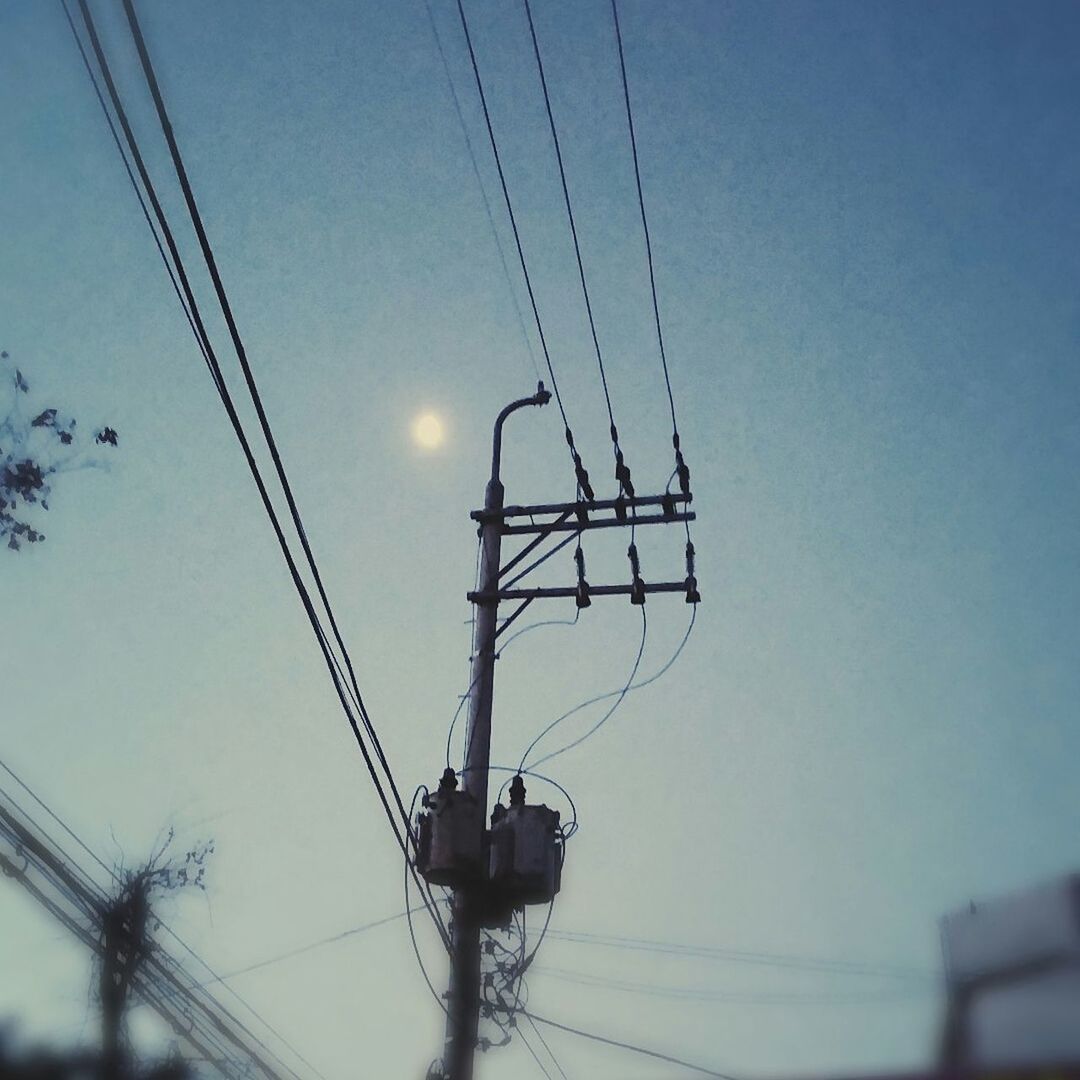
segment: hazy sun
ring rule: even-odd
[[[419,415],[412,423],[412,435],[415,442],[421,448],[430,450],[438,447],[443,443],[445,434],[443,424],[439,417],[429,411]]]

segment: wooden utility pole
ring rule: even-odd
[[[579,545],[575,557],[578,579],[575,587],[523,588],[513,587],[574,537],[568,537],[520,570],[520,564],[558,533],[580,534],[593,529],[687,523],[693,520],[688,471],[679,467],[680,493],[636,497],[621,458],[615,475],[621,484],[617,499],[596,500],[577,456],[579,492],[576,502],[506,507],[500,474],[503,425],[512,413],[527,406],[545,406],[552,396],[540,382],[536,394],[511,403],[501,411],[495,423],[491,475],[486,488],[484,508],[470,515],[478,522],[481,541],[480,587],[467,598],[477,607],[462,790],[470,806],[465,834],[440,839],[440,859],[446,859],[446,845],[469,853],[454,885],[449,987],[445,996],[447,1020],[442,1065],[428,1074],[444,1080],[473,1080],[481,1002],[481,938],[485,925],[490,926],[499,899],[489,880],[487,832],[492,707],[497,638],[537,599],[573,597],[579,608],[589,607],[592,596],[628,596],[633,605],[643,605],[649,593],[683,593],[689,605],[701,601],[694,572],[694,550],[687,536],[685,580],[647,583],[642,577],[636,546],[632,538],[628,549],[631,583],[591,586],[585,579],[584,559]],[[505,565],[501,564],[502,538],[532,537]],[[498,611],[501,600],[519,602],[510,615],[499,624]],[[447,770],[439,789],[452,793],[457,784],[452,770]],[[437,884],[452,883],[427,871],[421,864],[421,872]],[[525,899],[510,902],[512,906],[540,901]]]
[[[485,489],[485,519],[481,526],[481,589],[493,598],[477,601],[475,647],[472,662],[463,787],[481,809],[477,824],[483,833],[487,814],[490,744],[501,549],[504,490],[500,477],[502,432],[505,420],[512,412],[527,406],[544,406],[552,395],[540,384],[535,395],[512,402],[499,413],[494,430],[491,476]],[[443,1066],[448,1080],[472,1080],[479,1025],[482,883],[459,886],[454,892],[452,944]]]

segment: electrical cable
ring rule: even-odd
[[[530,769],[522,769],[498,765],[488,765],[487,772],[503,772],[511,774],[501,787],[496,799],[497,803],[501,798],[503,793],[513,777],[517,775],[533,777],[554,787],[566,798],[570,805],[573,818],[569,825],[564,827],[565,839],[569,839],[578,830],[578,822],[576,805],[566,788],[556,781],[547,776],[538,773]],[[463,773],[469,771],[465,769]]]
[[[672,422],[674,450],[678,453],[680,449],[680,441],[677,424],[676,413],[660,316],[653,255],[641,177],[639,157],[626,69],[622,35],[618,15],[617,0],[610,0],[618,50],[620,69],[634,169],[637,195],[645,242],[655,326]]]
[[[640,644],[629,678],[621,690],[615,692],[616,700],[596,724],[583,734],[566,745],[539,758],[534,764],[538,766],[578,746],[602,727],[618,708],[632,688],[644,651],[647,635],[647,619],[645,606],[641,604],[642,628]],[[524,768],[529,753],[545,735],[570,714],[566,714],[551,723],[532,741],[521,758],[521,768]],[[613,696],[609,693],[603,697]]]
[[[567,1074],[530,1014],[526,1012],[525,1016],[533,1030],[555,1065],[564,1080],[569,1080]]]
[[[549,937],[569,942],[673,956],[679,956],[780,968],[825,974],[919,981],[936,981],[937,973],[928,969],[922,969],[893,964],[878,964],[834,958],[813,957],[771,952],[742,950],[576,931],[550,930]]]
[[[411,824],[378,736],[364,706],[351,658],[340,631],[307,536],[292,489],[247,356],[245,347],[233,314],[172,127],[132,0],[122,0],[124,10],[184,198],[223,315],[283,493],[337,645],[345,662],[362,719],[390,786],[408,834],[415,845]]]
[[[127,177],[139,203],[140,208],[166,270],[172,287],[202,353],[211,375],[216,385],[216,377],[178,283],[173,269],[149,212],[144,197],[136,179],[84,47],[73,20],[66,0],[60,0],[61,6],[104,116],[114,143],[122,161]]]
[[[538,1015],[531,1012],[527,1014],[536,1022],[581,1037],[679,1066],[721,1080],[736,1080],[734,1076],[716,1071],[708,1067],[695,1064],[658,1051],[652,1050],[570,1026]]]
[[[508,215],[510,222],[538,334],[555,397],[564,426],[564,434],[575,469],[578,485],[589,501],[593,500],[594,494],[580,455],[577,451],[556,377],[526,261],[521,238],[513,208],[472,40],[462,0],[456,0],[476,85]]]
[[[542,627],[555,626],[575,626],[579,621],[581,609],[575,607],[575,614],[572,620],[544,620],[533,623],[516,632],[504,642],[496,655],[501,656],[512,642],[526,633]]]
[[[537,381],[541,378],[534,350],[526,328],[524,318],[512,280],[502,243],[496,226],[492,209],[480,172],[476,155],[439,31],[430,0],[423,0],[432,32],[445,75],[453,104],[459,123],[490,228],[497,250],[500,263],[509,291],[524,344]]]
[[[366,923],[263,960],[218,976],[201,985],[210,985],[217,982],[224,982],[291,959],[327,945],[336,943],[349,937],[404,919],[410,914],[415,914],[426,909],[422,903],[412,907],[409,912],[403,911]]]
[[[518,1027],[517,1031],[522,1044],[528,1051],[547,1080],[552,1080],[551,1075],[543,1063],[540,1057],[529,1043],[520,1027]]]
[[[874,994],[848,992],[844,993],[747,992],[686,987],[657,986],[653,983],[637,982],[592,975],[588,973],[558,968],[536,967],[535,972],[565,982],[584,986],[609,989],[660,998],[705,1003],[725,1003],[768,1006],[878,1004],[915,999],[936,991],[936,986],[928,984],[915,990],[911,989]]]
[[[612,697],[618,697],[620,702],[626,694],[643,688],[655,682],[665,674],[679,658],[691,635],[696,621],[697,606],[693,605],[687,629],[677,648],[667,662],[650,677],[632,685],[596,696],[580,703],[553,721],[534,738],[522,758],[522,764],[540,740],[560,723],[583,709]],[[549,755],[534,764],[538,765],[553,755]],[[597,728],[593,728],[583,737],[587,737]],[[601,724],[609,717],[610,711],[601,722]]]
[[[302,580],[221,372],[169,225],[147,170],[115,85],[86,1],[79,0],[80,10],[97,60],[137,169],[174,262],[195,333],[221,399],[242,449],[296,588],[315,633],[340,701],[348,719],[399,846],[406,852],[406,843],[398,832],[393,813],[347,700],[348,684],[340,673],[340,665],[331,649],[305,585]],[[394,790],[399,810],[405,822],[407,836],[411,838],[411,829],[392,776],[359,696],[359,691],[347,651],[343,648],[346,664],[352,674],[353,686],[362,718]],[[133,10],[125,6],[139,47],[145,71],[149,62]],[[311,558],[302,524],[293,519],[305,550]],[[167,117],[163,117],[163,124],[172,149],[175,145]],[[440,933],[445,937],[445,929],[440,924]],[[158,116],[162,120],[163,103]],[[333,626],[333,614],[327,610]],[[159,93],[155,104],[161,102]]]
[[[610,425],[609,432],[614,449],[616,465],[615,477],[619,484],[620,495],[634,496],[634,489],[621,447],[611,401],[610,393],[584,268],[583,261],[557,128],[554,117],[548,87],[529,0],[523,0],[527,18],[547,115],[558,167],[564,199],[590,331],[600,374],[604,398]]]

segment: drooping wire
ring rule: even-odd
[[[565,1024],[531,1012],[527,1014],[536,1022],[580,1037],[679,1066],[685,1069],[722,1080],[737,1080],[733,1076],[658,1051],[652,1050]]]
[[[578,484],[586,498],[591,502],[594,497],[593,490],[579,452],[577,451],[556,377],[526,261],[523,246],[506,179],[467,19],[462,0],[457,0],[457,5],[488,135],[518,255],[552,388],[564,426],[564,434],[572,459]]]
[[[515,775],[530,776],[555,788],[566,798],[571,808],[572,820],[563,830],[563,840],[567,840],[577,832],[579,825],[576,805],[572,797],[564,786],[550,777],[538,773],[531,769],[522,769],[499,765],[488,765],[486,772],[503,772],[509,774],[508,778],[501,787],[495,801],[500,801],[505,790]],[[463,774],[470,770],[462,769]]]
[[[561,148],[553,112],[544,68],[529,0],[523,0],[527,18],[547,115],[558,167],[564,199],[590,331],[600,374],[604,398],[609,421],[609,432],[614,449],[616,464],[615,476],[621,493],[633,498],[634,492],[633,485],[620,443],[611,400],[608,382],[591,302]]]
[[[528,625],[510,636],[499,649],[497,655],[501,656],[513,641],[527,633],[543,627],[556,626],[576,626],[580,618],[581,609],[575,607],[575,613],[573,619],[567,620],[543,620]]]
[[[499,235],[487,191],[481,176],[475,151],[458,94],[430,0],[423,0],[435,43],[446,78],[447,84],[465,144],[493,238],[526,350],[536,378],[541,378],[533,346],[527,330],[516,290],[513,284],[502,242]]]
[[[581,744],[603,726],[618,708],[631,689],[643,656],[647,635],[647,619],[645,606],[641,605],[642,624],[640,644],[629,676],[623,687],[614,693],[616,700],[596,724],[583,734],[564,746],[543,756],[534,763],[537,767]],[[545,728],[528,746],[522,757],[520,765],[523,769],[529,755],[540,740],[569,714],[564,714]]]
[[[548,733],[565,720],[591,705],[614,697],[618,698],[616,707],[627,694],[643,688],[655,682],[665,674],[679,658],[689,639],[695,625],[697,606],[692,607],[690,619],[683,637],[670,658],[652,675],[640,682],[598,695],[580,703],[554,720],[536,736],[525,752],[522,758],[522,764],[534,748]],[[561,749],[556,753],[561,753],[588,737],[609,718],[613,710],[609,710],[599,723],[578,740]],[[535,763],[534,767],[556,755],[552,754],[546,756]],[[644,618],[644,607],[642,611]]]

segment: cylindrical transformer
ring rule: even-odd
[[[559,890],[561,882],[561,846],[558,838],[560,814],[544,805],[523,805],[513,805],[493,818],[489,860],[489,878],[492,888],[513,906],[550,903]]]
[[[444,776],[436,794],[426,797],[424,804],[427,812],[419,817],[417,868],[429,884],[454,887],[480,877],[483,871],[482,812],[476,800],[468,793],[455,790],[457,781],[449,769],[450,777]]]

